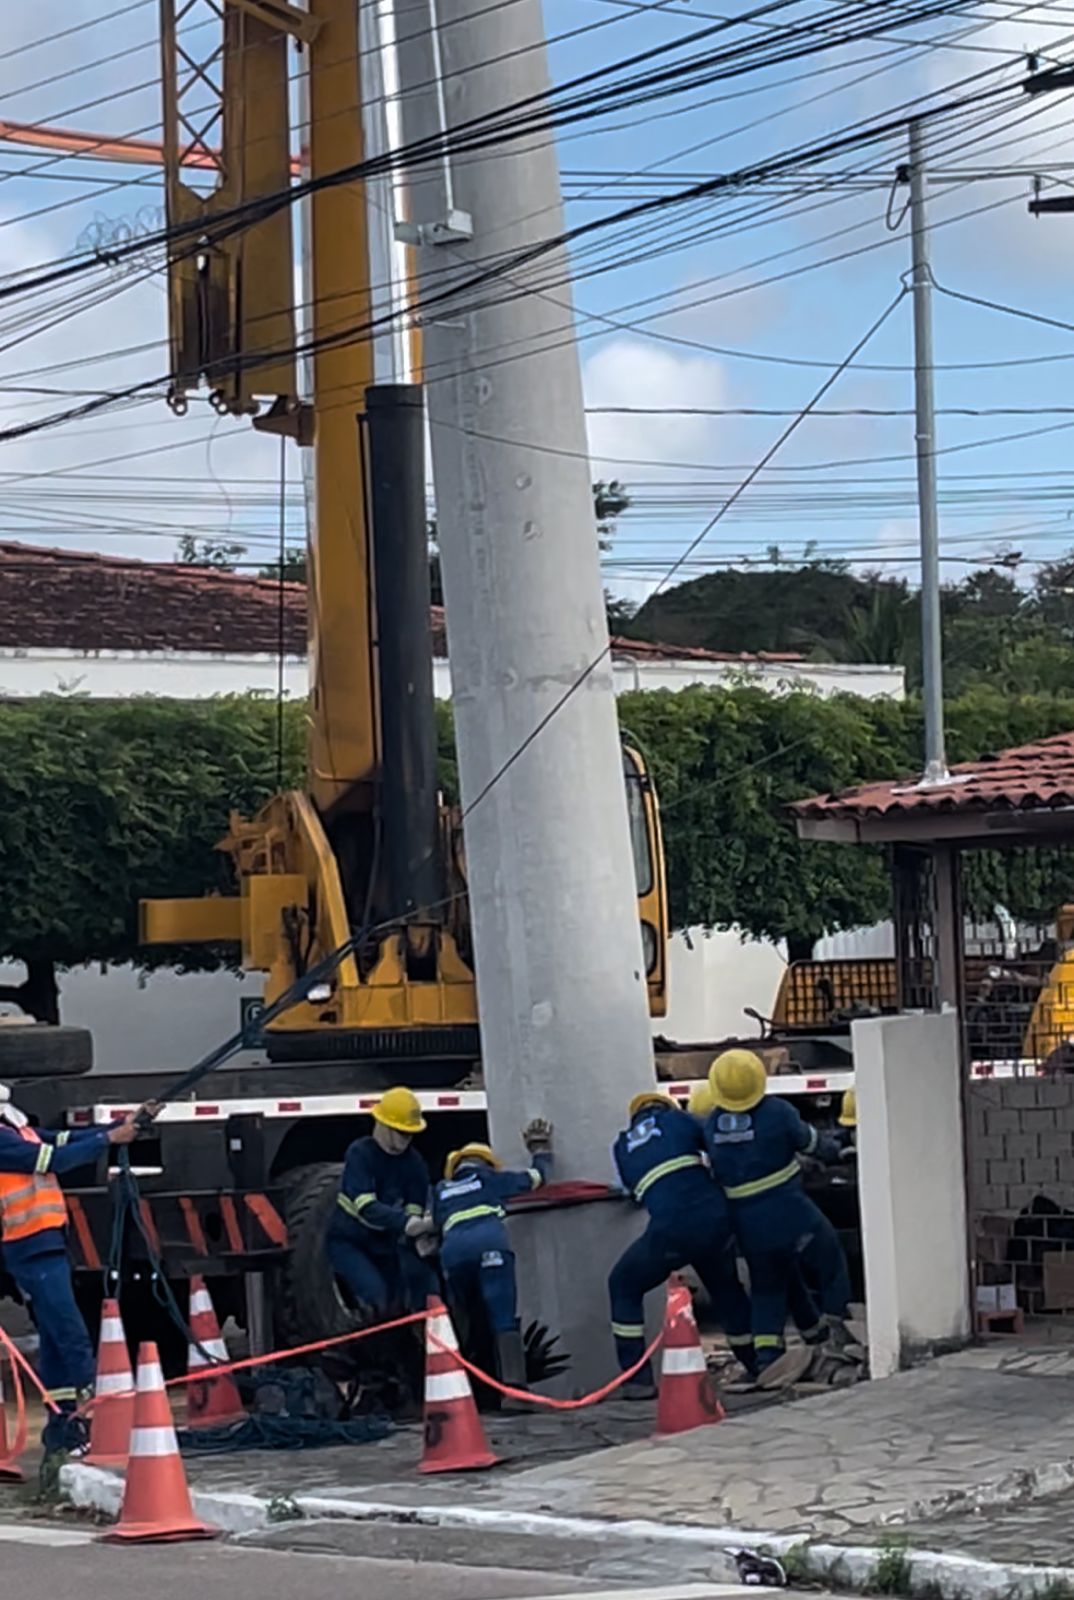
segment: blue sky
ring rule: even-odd
[[[705,227],[791,196],[769,189],[732,202],[714,201],[667,225],[686,241],[683,248],[583,279],[575,288],[588,405],[797,410],[896,294],[909,263],[908,227],[887,227],[894,150],[845,157],[798,202],[772,209],[768,219],[705,239]],[[1024,49],[1074,60],[1074,8],[986,0],[960,13],[671,100],[561,140],[561,155],[571,222],[606,214],[645,177],[693,178],[736,169],[945,88],[974,73],[1003,66],[1014,83]],[[0,446],[2,537],[166,558],[181,530],[239,540],[267,559],[274,541],[278,445],[199,406],[174,420],[160,400]],[[1054,193],[1074,179],[1074,104],[1064,95],[1020,105],[945,143],[929,193],[935,275],[941,286],[1074,323],[1074,216],[1035,220],[1026,213],[1029,177],[969,177],[1015,166],[1042,168]],[[772,544],[791,554],[813,540],[820,552],[911,571],[916,534],[912,418],[841,415],[808,419],[697,554],[699,562],[761,560]],[[670,566],[787,422],[778,417],[603,414],[589,416],[595,474],[623,479],[637,502],[622,520],[607,571],[611,586],[639,598]],[[1035,415],[939,416],[944,574],[953,579],[1004,548],[1023,552],[1022,572],[1074,545],[1074,415],[1042,411]],[[13,0],[0,59],[0,118],[152,138],[159,115],[155,0],[75,34],[65,30],[115,8],[103,0]],[[150,378],[164,368],[164,284],[138,267],[107,285],[109,297],[78,315],[71,297],[7,304],[0,319],[0,424],[43,414],[58,402],[27,387],[96,389]],[[153,171],[67,160],[0,142],[0,275],[66,255],[118,229],[158,224],[162,196]],[[938,407],[1018,410],[1074,405],[1074,335],[939,296],[935,304]],[[677,0],[662,9],[633,0],[546,0],[552,67],[557,80],[681,37],[728,11],[730,0]],[[829,408],[904,410],[912,404],[910,301],[906,300],[824,401]],[[745,41],[749,28],[719,38]]]

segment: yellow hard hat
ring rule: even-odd
[[[714,1109],[715,1103],[712,1089],[707,1079],[695,1083],[691,1089],[688,1100],[687,1107],[688,1112],[697,1117],[705,1117]]]
[[[709,1081],[715,1106],[734,1112],[745,1112],[756,1106],[764,1098],[767,1076],[763,1063],[757,1055],[746,1049],[730,1049],[714,1059],[709,1071]]]
[[[494,1168],[501,1169],[503,1164],[487,1143],[471,1142],[456,1150],[449,1152],[445,1162],[444,1173],[446,1180],[453,1178],[460,1164],[469,1159],[477,1159]]]
[[[843,1094],[838,1121],[839,1125],[844,1127],[853,1128],[857,1126],[857,1115],[856,1092],[855,1088],[849,1088]]]
[[[416,1134],[427,1128],[417,1096],[407,1087],[396,1086],[384,1092],[373,1107],[372,1116],[378,1122],[397,1131],[409,1134]]]
[[[662,1106],[669,1106],[674,1109],[678,1109],[678,1104],[671,1096],[655,1090],[647,1090],[634,1095],[629,1103],[628,1114],[631,1119],[642,1109],[647,1105]]]

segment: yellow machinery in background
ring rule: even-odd
[[[311,452],[308,576],[311,679],[308,713],[308,788],[275,796],[254,819],[233,818],[222,847],[231,854],[239,889],[237,899],[149,901],[142,905],[142,941],[160,944],[240,940],[244,967],[265,971],[267,1004],[360,929],[371,929],[322,986],[270,1024],[268,1054],[280,1060],[362,1057],[471,1058],[477,1054],[477,1018],[461,818],[437,793],[420,391],[411,385],[377,385],[371,337],[374,297],[365,184],[353,181],[316,188],[303,203],[304,305],[295,306],[295,206],[268,206],[259,220],[255,204],[289,188],[300,141],[302,175],[316,182],[360,163],[364,157],[359,6],[355,0],[311,0],[304,10],[284,0],[161,0],[167,221],[205,234],[173,244],[168,271],[173,409],[185,411],[188,391],[206,387],[219,413],[250,416],[255,429],[284,435]],[[664,1014],[668,927],[664,861],[655,795],[640,754],[623,748],[651,1011]],[[377,537],[376,471],[369,470],[378,425],[387,439],[390,536]],[[224,218],[236,207],[246,207],[240,227]],[[290,75],[297,61],[301,96]]]

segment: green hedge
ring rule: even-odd
[[[120,961],[138,957],[135,908],[141,896],[197,894],[229,885],[229,863],[215,848],[231,808],[248,813],[273,792],[277,782],[277,718],[274,704],[247,696],[192,703],[147,699],[109,703],[54,697],[0,708],[0,954],[72,964],[85,960]],[[824,701],[801,691],[774,698],[754,688],[629,694],[620,701],[621,721],[650,759],[663,811],[673,918],[677,925],[740,925],[758,936],[810,938],[836,928],[870,923],[887,913],[888,891],[883,863],[876,851],[798,843],[785,804],[806,794],[912,771],[919,765],[922,736],[920,706],[842,697]],[[955,761],[1074,727],[1074,696],[1009,698],[979,688],[948,707],[950,754]],[[301,781],[304,708],[285,708],[283,766],[286,784]],[[455,788],[454,752],[449,708],[438,711],[442,783]],[[197,960],[211,963],[220,957],[206,950]]]

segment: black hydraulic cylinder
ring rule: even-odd
[[[437,755],[426,499],[423,391],[417,384],[384,384],[366,389],[369,501],[372,529],[382,756],[380,894],[382,914],[391,916],[432,911],[442,897],[438,815]]]

